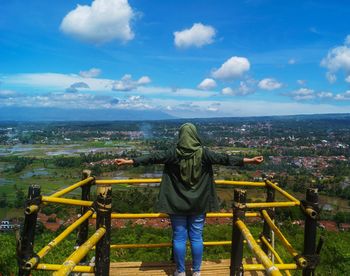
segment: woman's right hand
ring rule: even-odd
[[[132,165],[134,163],[132,159],[131,160],[127,159],[115,159],[114,161],[117,166],[126,165]]]
[[[264,160],[263,156],[256,156],[252,158],[244,158],[244,163],[249,164],[261,164]]]

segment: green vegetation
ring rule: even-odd
[[[321,263],[317,269],[317,275],[346,275],[350,268],[350,253],[348,247],[350,243],[350,232],[341,232],[336,235],[332,233],[320,230],[325,242],[321,254]],[[171,239],[171,232],[170,228],[160,229],[134,225],[130,221],[125,228],[113,229],[111,239],[111,244],[144,243],[156,243],[169,242]],[[143,248],[139,249],[119,249],[111,251],[111,262],[128,261],[139,261],[170,260],[171,254],[171,248],[160,248],[148,249]],[[9,275],[16,272],[17,265],[15,255],[15,237],[13,233],[0,234],[0,242],[2,249],[0,252],[0,272],[4,275]],[[72,234],[44,258],[42,262],[49,263],[62,263],[70,254],[74,250],[75,240],[75,236]],[[231,225],[206,225],[204,232],[204,240],[208,241],[231,240]],[[288,223],[284,223],[281,229],[298,251],[302,252],[303,232],[299,226],[293,226]],[[213,260],[230,258],[230,246],[211,246],[205,248],[204,257],[205,260]],[[50,242],[59,233],[45,232],[36,236],[35,245],[35,250],[37,251]],[[276,247],[282,258],[286,261],[292,262],[291,258],[278,241]],[[262,228],[261,225],[248,225],[254,236],[257,237]],[[42,272],[34,271],[32,275],[50,275],[50,274]],[[251,254],[245,245],[244,257],[251,256]],[[188,258],[190,258],[190,250],[188,250]],[[94,254],[92,251],[90,257]]]
[[[154,204],[156,200],[157,193],[153,189],[147,188],[132,188],[124,190],[117,189],[119,190],[113,192],[112,197],[113,204],[112,209],[113,212],[124,213],[145,213],[153,211]]]

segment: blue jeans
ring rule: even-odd
[[[203,239],[202,235],[205,218],[205,213],[200,215],[170,215],[170,217],[173,233],[173,251],[178,273],[179,272],[185,272],[185,265],[186,247],[187,237],[189,238],[191,246],[192,260],[192,268],[194,272],[200,271],[203,253]]]

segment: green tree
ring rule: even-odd
[[[7,195],[5,192],[3,192],[0,198],[0,208],[6,208],[8,206],[8,202]]]
[[[23,191],[24,190],[18,189],[16,191],[16,196],[14,204],[14,207],[18,208],[22,208],[24,207],[25,199],[26,201],[25,195]]]

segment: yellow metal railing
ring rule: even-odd
[[[240,220],[237,220],[236,223],[241,232],[246,240],[249,247],[254,253],[256,257],[257,257],[264,267],[268,275],[279,276],[277,275],[282,275],[279,270],[272,262],[266,254],[257,243],[253,236],[250,232],[246,225]]]
[[[72,271],[75,266],[82,260],[97,243],[103,236],[106,232],[106,229],[102,227],[97,230],[91,237],[74,252],[69,256],[56,273],[52,274],[55,276],[62,276],[69,275]]]
[[[235,225],[244,237],[244,241],[248,246],[256,257],[260,262],[260,264],[241,264],[243,271],[260,271],[264,270],[268,275],[282,275],[280,271],[285,271],[286,275],[290,275],[289,270],[301,269],[307,266],[307,260],[294,249],[271,218],[267,210],[272,210],[272,208],[285,207],[300,206],[301,202],[276,184],[269,180],[262,182],[240,181],[216,180],[216,185],[225,185],[249,187],[264,187],[278,192],[287,201],[271,202],[244,202],[240,203],[234,208],[233,212],[227,213],[207,213],[206,218],[232,218]],[[67,275],[71,272],[76,272],[97,273],[95,267],[78,265],[80,261],[84,258],[90,250],[96,248],[96,244],[105,236],[108,230],[104,227],[100,227],[86,242],[80,245],[77,250],[70,255],[63,264],[47,264],[40,262],[47,254],[70,234],[89,219],[95,219],[99,217],[96,213],[96,206],[102,202],[65,198],[61,197],[80,187],[95,185],[98,187],[122,184],[143,184],[160,183],[161,179],[157,178],[153,179],[102,180],[96,180],[94,177],[90,176],[49,196],[41,196],[39,201],[28,201],[25,211],[26,216],[33,216],[39,211],[40,203],[46,204],[51,203],[63,204],[87,208],[85,213],[36,254],[23,262],[24,266],[19,269],[29,270],[33,269],[55,271],[54,276]],[[263,235],[258,239],[254,238],[246,225],[241,218],[258,217],[263,220],[276,235],[283,246],[291,255],[295,259],[296,263],[285,263],[267,238]],[[139,214],[123,213],[109,213],[109,219],[128,219],[151,218],[168,218],[168,214],[158,213],[145,213]],[[146,244],[116,244],[110,245],[110,249],[171,247],[173,243]],[[232,245],[232,241],[204,241],[204,246]],[[265,245],[270,253],[277,259],[278,263],[274,263],[269,257],[267,253],[263,251],[259,244]],[[311,216],[315,217],[315,213],[314,209],[307,207],[305,212]],[[237,219],[238,213],[242,210],[243,214]],[[259,209],[257,213],[250,209]]]
[[[53,240],[46,246],[37,253],[37,257],[34,257],[29,260],[26,264],[27,269],[32,269],[40,260],[62,241],[72,232],[93,214],[93,210],[90,210],[87,212],[76,221],[69,226],[58,236]]]
[[[260,240],[267,246],[270,251],[275,257],[280,264],[284,264],[283,260],[281,258],[275,249],[263,235]],[[290,272],[287,270],[285,270],[285,272],[287,276],[291,276]]]
[[[296,251],[285,237],[278,227],[276,226],[268,214],[266,210],[262,210],[262,214],[264,218],[264,220],[268,223],[270,227],[274,232],[279,239],[286,250],[291,254],[293,258],[295,258],[297,262],[301,267],[305,267],[307,264],[305,258],[301,257],[297,251]]]

